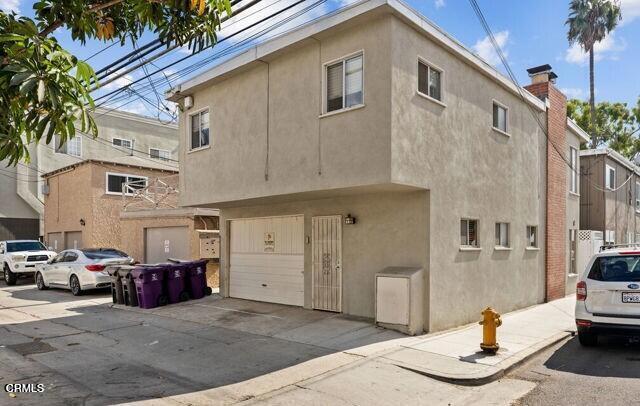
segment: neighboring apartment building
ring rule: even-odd
[[[481,310],[490,305],[503,312],[564,296],[567,285],[567,234],[580,206],[568,192],[569,169],[551,146],[534,115],[548,128],[550,140],[565,154],[584,139],[586,134],[566,118],[566,100],[551,82],[556,78],[547,66],[531,71],[534,83],[525,92],[412,9],[395,0],[365,0],[257,46],[176,88],[168,97],[184,106],[180,119],[180,205],[221,208],[221,294],[228,296],[301,306],[367,317],[375,317],[375,274],[390,266],[420,267],[425,270],[423,306],[425,330],[433,331],[478,320]]]
[[[602,231],[605,244],[619,244],[640,242],[640,168],[633,162],[627,159],[617,152],[607,148],[602,149],[593,149],[580,151],[581,182],[580,193],[581,204],[580,215],[580,229]]]
[[[178,146],[177,125],[166,124],[151,118],[115,110],[98,109],[93,115],[99,130],[98,139],[79,134],[61,147],[56,140],[48,145],[43,143],[30,148],[30,163],[20,163],[14,167],[3,168],[0,174],[0,188],[3,192],[0,198],[0,239],[25,238],[34,238],[43,237],[43,180],[39,175],[88,159],[103,159],[107,160],[129,156],[136,156],[150,163],[160,163],[171,169],[177,169]]]
[[[137,157],[126,156],[109,160],[86,160],[60,168],[42,175],[48,192],[44,195],[44,221],[45,243],[55,251],[72,248],[114,248],[127,251],[127,247],[123,246],[121,212],[126,204],[134,198],[134,190],[123,186],[123,182],[134,188],[142,188],[157,178],[163,178],[168,184],[173,178],[173,184],[177,187],[176,171],[161,163],[153,163]],[[174,194],[164,203],[175,207],[178,197]]]

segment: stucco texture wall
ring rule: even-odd
[[[312,216],[353,214],[357,219],[356,225],[342,225],[343,312],[352,315],[373,318],[375,314],[374,275],[389,266],[401,266],[426,267],[428,255],[428,221],[429,203],[428,192],[424,191],[411,192],[381,193],[337,197],[329,199],[303,200],[294,202],[244,207],[227,208],[221,211],[221,288],[223,294],[228,295],[229,257],[228,236],[230,219],[304,214],[304,234],[310,238],[312,234]],[[305,244],[304,282],[305,288],[305,307],[311,308],[311,283],[312,279],[311,244]]]
[[[267,58],[265,62],[254,62],[240,75],[230,77],[193,94],[194,106],[180,116],[181,161],[181,205],[209,205],[216,208],[216,203],[292,193],[386,183],[390,180],[390,85],[389,16],[318,37],[318,41],[308,39],[282,57]],[[323,64],[360,51],[364,52],[364,108],[319,118],[322,110],[322,84]],[[210,108],[211,148],[189,153],[188,116],[206,107]]]
[[[486,305],[505,312],[544,301],[544,223],[542,213],[544,181],[539,168],[544,159],[540,154],[540,146],[543,136],[534,118],[519,98],[402,22],[394,19],[392,23],[393,74],[392,79],[392,182],[428,188],[431,196],[431,229],[429,270],[431,295],[429,306],[431,331],[476,321]],[[417,95],[418,56],[443,70],[442,90],[444,106]],[[460,222],[462,218],[479,219],[479,238],[481,251],[460,251]],[[508,137],[492,129],[493,99],[508,107]],[[499,251],[494,249],[495,222],[509,222],[511,250]],[[527,225],[538,226],[540,251],[525,250]]]
[[[120,213],[126,201],[132,200],[127,196],[124,201],[122,195],[110,195],[106,193],[106,172],[144,176],[150,178],[172,176],[171,172],[109,164],[86,163],[75,167],[68,171],[55,174],[47,179],[49,186],[49,195],[45,197],[45,234],[63,232],[82,231],[82,242],[84,247],[110,247],[124,250],[121,239]],[[173,199],[173,204],[177,204],[175,195],[169,200]],[[84,220],[85,226],[80,224],[80,219]]]

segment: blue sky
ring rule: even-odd
[[[571,47],[566,41],[566,21],[569,1],[547,0],[477,0],[519,81],[523,84],[528,83],[526,68],[546,63],[551,64],[559,77],[557,84],[569,97],[586,98],[588,94],[588,66],[586,57],[577,46]],[[635,104],[640,94],[640,80],[637,73],[640,62],[640,44],[636,39],[640,38],[640,0],[622,0],[623,19],[616,31],[597,47],[596,60],[596,100],[619,101]],[[410,5],[489,62],[503,70],[467,0],[404,0]],[[210,59],[230,45],[237,47],[243,44],[243,37],[237,37],[165,71],[167,78],[157,75],[155,87],[160,96],[169,85],[179,83],[187,77],[178,77],[196,62]],[[110,108],[117,107],[137,113],[154,116],[158,115],[158,98],[147,82],[141,82],[138,87],[147,100],[142,100],[137,96],[123,96],[106,104]],[[293,0],[265,0],[254,8],[255,14],[239,15],[235,24],[222,33],[221,37],[293,2]],[[84,58],[105,47],[105,43],[91,42],[83,46],[72,41],[63,29],[54,33],[64,46],[80,58]],[[328,0],[278,29],[284,30],[331,11],[352,0]],[[130,51],[131,46],[114,46],[89,61],[96,70]],[[0,8],[15,10],[23,15],[31,16],[33,2],[22,0],[0,0]],[[144,75],[143,70],[137,70],[95,92],[94,96],[98,97]],[[147,68],[152,71],[189,54],[186,50],[176,50]],[[274,19],[270,24],[294,13],[316,1],[308,0],[304,4]],[[219,63],[223,57],[209,62],[191,75]],[[268,27],[266,23],[246,33],[246,36]],[[143,44],[154,38],[149,33],[139,44]],[[268,38],[278,32],[270,31],[265,34]]]

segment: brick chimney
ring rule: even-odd
[[[551,66],[547,64],[526,70],[531,78],[531,84],[524,87],[531,93],[547,103],[546,123],[547,127],[546,181],[546,191],[545,276],[545,299],[548,301],[564,297],[566,281],[566,242],[567,236],[566,225],[567,167],[565,162],[556,149],[564,155],[566,148],[566,107],[567,101],[566,96],[555,87],[557,76],[552,70]]]

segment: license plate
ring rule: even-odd
[[[625,303],[640,303],[640,292],[622,292],[622,302]]]

